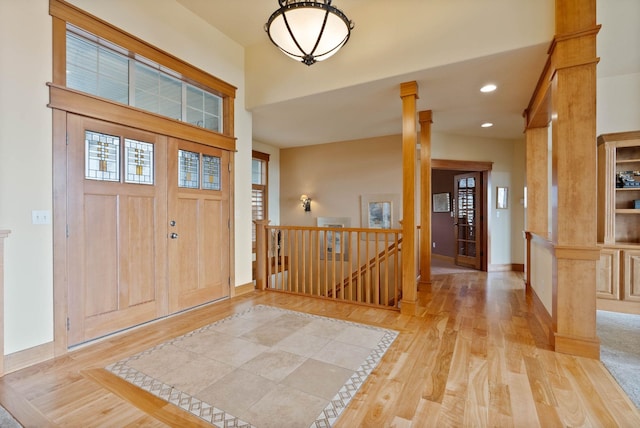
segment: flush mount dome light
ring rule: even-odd
[[[271,15],[264,28],[272,42],[284,53],[288,56],[307,65],[311,65],[318,61],[324,60],[334,55],[348,40],[354,25],[340,10],[331,5],[331,0],[306,1],[302,0],[278,0],[280,8]]]
[[[480,90],[481,92],[486,93],[492,92],[496,90],[497,88],[498,87],[494,84],[485,84]]]

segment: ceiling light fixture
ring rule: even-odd
[[[494,124],[490,122],[486,122],[481,124],[481,127],[486,128],[492,127],[493,125]]]
[[[335,54],[348,40],[354,25],[340,10],[331,5],[331,0],[318,0],[314,1],[296,0],[278,0],[280,8],[271,15],[264,28],[272,42],[284,53],[288,56],[307,65],[311,65],[318,61],[324,60]]]
[[[486,93],[492,92],[496,90],[497,88],[498,87],[494,84],[485,84],[480,90],[481,92]]]

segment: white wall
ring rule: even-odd
[[[52,210],[52,161],[51,110],[47,108],[48,90],[45,83],[51,80],[52,61],[51,20],[48,14],[48,0],[37,0],[22,2],[0,0],[0,116],[0,229],[9,229],[13,232],[5,241],[5,296],[4,300],[5,322],[4,340],[6,354],[51,341],[53,337],[53,294],[52,225],[31,225],[31,210]]]
[[[600,58],[597,68],[598,77],[597,84],[597,135],[608,133],[640,130],[640,26],[637,21],[640,16],[640,0],[597,0],[597,20],[602,26],[597,38],[597,52]]]
[[[51,111],[47,106],[48,90],[45,83],[51,81],[52,43],[51,18],[48,14],[49,0],[34,0],[24,1],[0,0],[0,45],[2,54],[0,96],[0,228],[13,230],[6,242],[5,261],[5,353],[11,353],[49,342],[53,339],[52,230],[50,225],[38,226],[31,224],[31,210],[52,210],[52,130]],[[238,286],[251,282],[251,126],[251,115],[244,108],[244,52],[241,47],[172,0],[112,0],[108,1],[72,0],[73,4],[237,87],[235,106],[235,132],[237,139],[237,152],[235,156],[235,281]]]

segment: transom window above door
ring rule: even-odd
[[[199,127],[221,133],[223,132],[223,98],[215,94],[180,79],[180,75],[176,72],[138,55],[132,58],[125,49],[72,25],[68,24],[66,36],[66,85],[70,88],[135,107],[173,119],[183,121]]]

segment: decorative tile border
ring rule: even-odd
[[[216,427],[223,428],[242,428],[254,426],[214,406],[164,383],[128,366],[128,363],[170,345],[176,344],[188,338],[255,311],[276,311],[294,315],[305,318],[318,319],[342,325],[368,329],[385,333],[383,337],[365,360],[342,387],[310,426],[310,428],[328,428],[334,424],[370,374],[375,369],[386,352],[398,335],[397,331],[327,317],[304,313],[263,305],[257,305],[251,308],[190,332],[107,366],[106,370],[148,392],[164,400],[177,406],[211,424]]]

